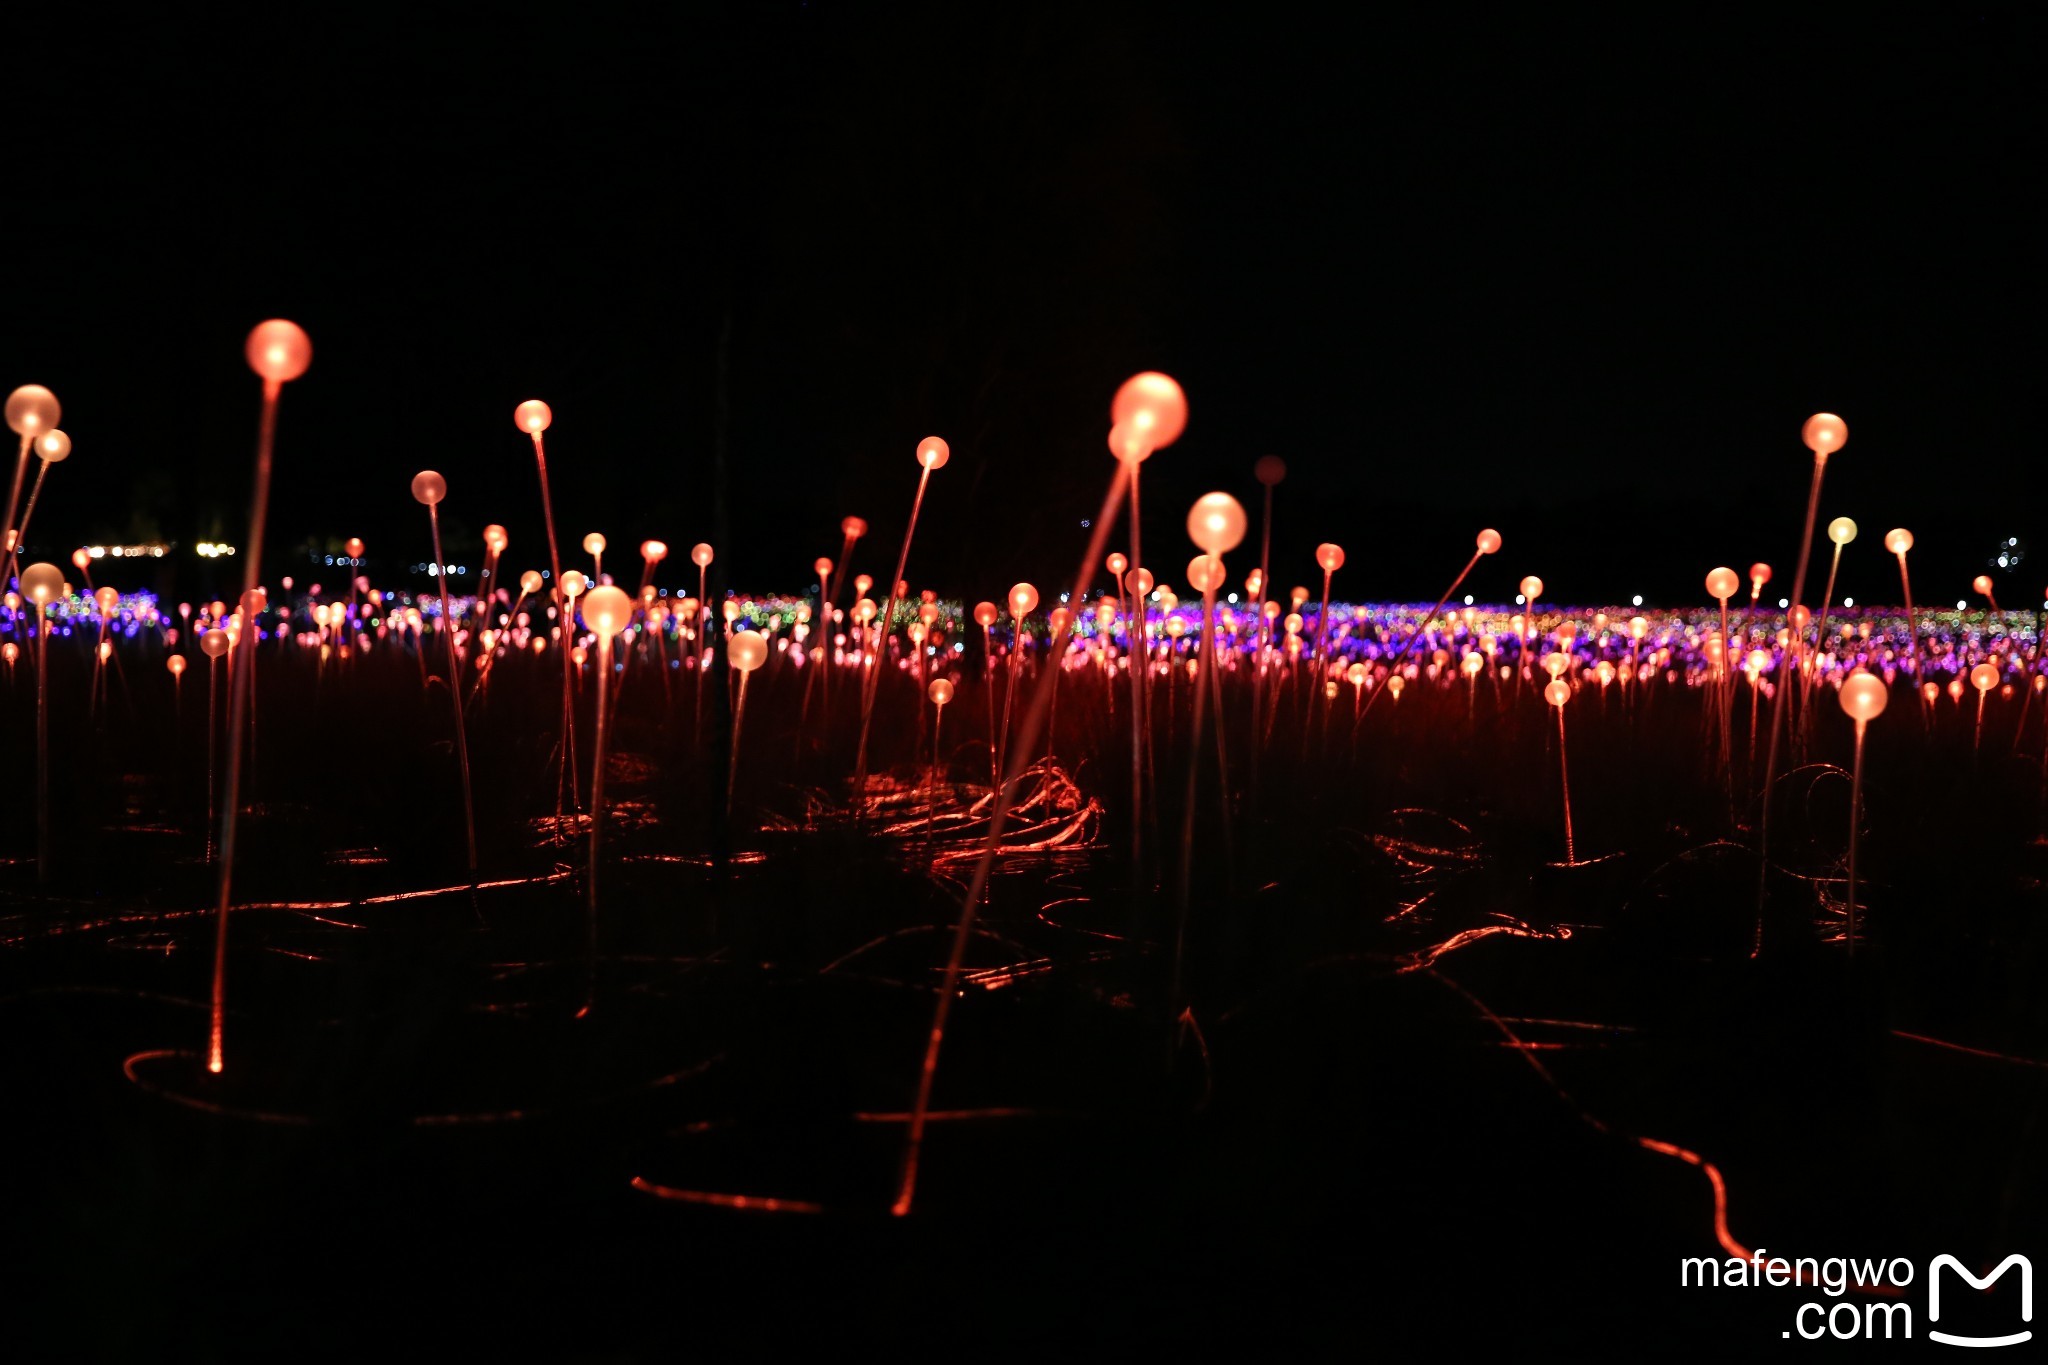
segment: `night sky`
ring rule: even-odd
[[[847,512],[873,524],[857,568],[886,576],[916,481],[916,440],[945,435],[954,461],[934,478],[909,578],[968,600],[1069,574],[1112,464],[1103,439],[1115,384],[1143,367],[1172,372],[1190,395],[1189,434],[1146,466],[1148,561],[1170,583],[1183,577],[1187,504],[1214,487],[1256,504],[1251,462],[1277,452],[1291,465],[1276,510],[1276,584],[1311,583],[1317,540],[1346,545],[1338,596],[1433,598],[1489,524],[1507,544],[1472,580],[1481,600],[1504,600],[1533,571],[1560,601],[1698,603],[1709,567],[1769,559],[1788,582],[1809,462],[1798,430],[1820,408],[1850,422],[1820,513],[1859,520],[1841,589],[1866,600],[1897,599],[1884,529],[1913,528],[1916,598],[1952,603],[2008,535],[2048,546],[2039,491],[2039,226],[2027,209],[2041,162],[2042,20],[2026,7],[1918,6],[1837,22],[1664,5],[1589,18],[1367,7],[1349,18],[968,6],[924,9],[821,3],[670,10],[603,26],[586,6],[518,25],[491,13],[390,23],[278,8],[259,26],[192,11],[70,35],[18,35],[49,58],[9,96],[17,147],[0,382],[55,388],[77,453],[52,479],[30,551],[57,559],[86,539],[242,539],[258,393],[240,343],[262,317],[292,317],[313,336],[315,365],[284,397],[269,576],[360,534],[381,584],[431,555],[407,482],[423,466],[446,473],[451,559],[493,520],[510,528],[509,568],[545,565],[531,451],[510,420],[519,399],[545,397],[565,558],[588,529],[624,548],[656,535],[678,551],[714,538],[736,587],[800,590]],[[2006,606],[2038,605],[2048,553],[1998,577]]]

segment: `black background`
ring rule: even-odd
[[[1105,478],[1108,397],[1137,368],[1175,373],[1192,403],[1187,437],[1147,465],[1149,561],[1179,582],[1185,505],[1214,486],[1255,505],[1251,461],[1273,451],[1291,464],[1276,510],[1276,582],[1309,582],[1319,539],[1348,548],[1340,598],[1433,597],[1487,524],[1507,540],[1471,583],[1489,601],[1535,571],[1559,601],[1699,602],[1707,568],[1766,558],[1788,577],[1809,463],[1798,429],[1819,408],[1851,423],[1820,513],[1859,519],[1841,591],[1895,600],[1884,529],[1914,529],[1917,598],[1953,601],[2007,536],[2038,537],[2038,315],[2039,19],[2020,6],[1953,6],[1747,19],[1707,5],[1576,15],[1376,6],[1350,16],[820,4],[681,8],[622,17],[269,12],[257,21],[190,10],[17,35],[2,383],[45,382],[60,394],[78,453],[53,479],[30,551],[55,558],[87,538],[241,539],[257,396],[240,341],[258,319],[291,316],[314,337],[314,368],[285,394],[270,575],[361,534],[383,584],[431,555],[407,482],[423,466],[448,475],[450,558],[472,561],[485,522],[510,528],[512,568],[545,565],[531,458],[510,414],[523,397],[547,398],[564,551],[594,528],[623,548],[658,535],[678,550],[714,534],[720,481],[729,500],[723,559],[737,588],[798,590],[850,511],[874,526],[857,567],[886,576],[916,479],[916,440],[944,434],[955,458],[934,480],[910,578],[968,600],[1068,574]],[[1998,576],[2007,607],[2039,601],[2040,562]]]

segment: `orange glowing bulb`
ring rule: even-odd
[[[1212,492],[1204,495],[1195,502],[1187,517],[1187,530],[1191,541],[1209,555],[1219,558],[1240,544],[1246,531],[1246,513],[1235,498],[1224,492]]]
[[[1551,652],[1542,659],[1542,667],[1555,679],[1559,678],[1570,669],[1572,662],[1571,655],[1561,652]]]
[[[1904,528],[1895,528],[1887,533],[1884,539],[1885,548],[1896,555],[1902,556],[1913,547],[1914,541],[1912,533]]]
[[[1750,567],[1750,575],[1753,591],[1760,591],[1761,587],[1769,582],[1772,576],[1772,570],[1768,564],[1757,562]]]
[[[728,644],[728,662],[743,674],[749,674],[765,663],[768,653],[768,646],[764,637],[756,631],[744,630],[735,633]]]
[[[552,413],[549,405],[537,399],[523,401],[515,409],[515,425],[522,431],[530,435],[537,435],[551,427]]]
[[[621,589],[608,585],[598,587],[583,596],[580,606],[584,623],[595,633],[606,640],[621,634],[632,620],[633,600]]]
[[[585,552],[593,556],[601,556],[604,552],[608,543],[605,537],[600,533],[593,532],[585,536],[582,542],[582,546]]]
[[[1713,569],[1706,577],[1705,584],[1708,595],[1724,603],[1739,590],[1739,580],[1733,569],[1724,566]]]
[[[1341,547],[1333,543],[1324,543],[1317,546],[1315,555],[1318,565],[1325,569],[1326,573],[1333,573],[1342,567],[1345,561],[1345,553]]]
[[[1490,529],[1483,529],[1476,538],[1476,547],[1479,553],[1486,555],[1494,554],[1501,548],[1502,538],[1496,530]]]
[[[41,385],[30,384],[18,387],[6,399],[5,416],[8,427],[20,435],[34,437],[56,426],[61,417],[61,407],[53,392]]]
[[[76,569],[83,571],[90,567],[91,557],[87,550],[82,547],[72,552],[71,561]]]
[[[1532,575],[1523,579],[1519,585],[1521,593],[1527,602],[1533,605],[1542,595],[1544,587],[1543,580],[1536,576]]]
[[[1822,458],[1844,447],[1847,437],[1846,423],[1839,417],[1829,413],[1817,413],[1809,418],[1804,425],[1802,436],[1804,443],[1818,456]]]
[[[182,675],[187,666],[187,658],[181,654],[172,654],[167,660],[167,667],[174,676]],[[12,656],[8,656],[8,662],[12,663]]]
[[[1397,673],[1390,677],[1387,682],[1387,689],[1392,696],[1398,700],[1404,690],[1405,684],[1403,677]]]
[[[1858,532],[1857,524],[1849,517],[1839,517],[1830,522],[1827,528],[1827,533],[1831,541],[1838,545],[1845,545],[1854,541]]]
[[[843,517],[840,528],[843,536],[850,540],[858,539],[867,533],[868,525],[863,518],[855,516]]]
[[[71,440],[66,433],[59,429],[52,428],[34,439],[35,451],[44,463],[58,463],[69,457],[72,450]]]
[[[534,595],[539,593],[544,581],[541,574],[537,571],[529,570],[521,574],[519,581],[520,588],[523,595]]]
[[[1037,607],[1040,598],[1035,587],[1027,582],[1021,582],[1013,586],[1008,595],[1008,607],[1014,620],[1020,620]]]
[[[947,442],[936,436],[928,436],[919,443],[916,454],[918,460],[927,470],[935,470],[944,467],[950,458],[950,449]]]
[[[990,627],[997,621],[999,615],[998,610],[992,602],[984,601],[977,604],[973,610],[973,619],[985,628]]]
[[[54,565],[46,563],[38,563],[29,566],[19,574],[20,587],[30,601],[39,605],[46,605],[64,595],[64,582],[61,570]]]
[[[1980,693],[1987,692],[1997,685],[2000,679],[2000,671],[1996,665],[1987,662],[1979,664],[1971,670],[1969,677],[1971,683]]]
[[[1992,595],[1993,587],[1993,581],[1986,575],[1979,575],[1973,580],[1972,587],[1974,592],[1988,597]]]
[[[855,576],[854,585],[855,591],[857,596],[865,597],[873,585],[873,580],[870,575],[863,574]]]
[[[1937,700],[1940,692],[1939,686],[1935,682],[1929,681],[1922,685],[1921,692],[1926,702],[1931,705]]]
[[[274,383],[291,381],[301,376],[309,368],[312,352],[311,343],[305,332],[294,323],[280,319],[272,319],[259,324],[248,336],[245,346],[245,357],[252,370],[265,380]]]
[[[1106,563],[1107,571],[1120,582],[1128,567],[1129,560],[1120,552],[1113,552],[1107,558]]]
[[[1170,376],[1157,372],[1142,372],[1123,382],[1113,399],[1111,417],[1113,425],[1127,427],[1141,439],[1149,452],[1169,447],[1183,431],[1187,416],[1187,403],[1181,387]]]
[[[218,628],[211,628],[201,634],[200,643],[201,650],[210,658],[219,658],[227,652],[230,642],[227,632]]]
[[[952,700],[955,694],[955,686],[951,680],[941,677],[933,680],[928,687],[928,696],[935,706],[942,708]]]
[[[432,506],[445,499],[447,489],[445,479],[437,471],[425,470],[415,475],[411,483],[412,496],[422,504]]]
[[[1127,591],[1140,598],[1151,592],[1155,584],[1155,580],[1149,571],[1143,568],[1129,570],[1125,577],[1125,587]]]
[[[701,568],[708,566],[712,561],[714,557],[713,547],[707,543],[699,543],[692,547],[690,556],[692,563]]]
[[[1959,678],[1951,681],[1948,686],[1947,690],[1951,699],[1959,702],[1963,695],[1965,689],[1963,681]]]
[[[1222,586],[1225,580],[1225,569],[1221,560],[1213,555],[1206,554],[1192,558],[1187,567],[1187,578],[1192,587],[1206,594],[1212,593]]]
[[[641,543],[640,552],[644,561],[650,564],[658,563],[665,559],[669,552],[668,546],[663,542],[651,539]]]
[[[567,598],[574,599],[585,593],[589,587],[589,578],[577,570],[564,571],[560,583],[561,591]]]
[[[1554,680],[1544,688],[1544,699],[1555,707],[1562,708],[1571,698],[1571,686],[1562,680]]]

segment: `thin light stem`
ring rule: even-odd
[[[462,788],[467,846],[468,867],[473,879],[478,869],[471,777],[466,742],[466,723],[462,701],[461,658],[457,645],[455,624],[450,596],[447,587],[447,566],[439,533],[437,504],[429,503],[428,507],[432,540],[442,607],[441,630],[445,636],[450,671],[449,688],[454,711],[456,745]]]

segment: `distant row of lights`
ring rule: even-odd
[[[207,541],[200,541],[195,547],[195,552],[202,558],[210,558],[230,557],[236,553],[236,549],[232,545]]]
[[[88,556],[93,559],[111,558],[161,558],[174,547],[167,544],[146,544],[125,546],[85,546]]]

